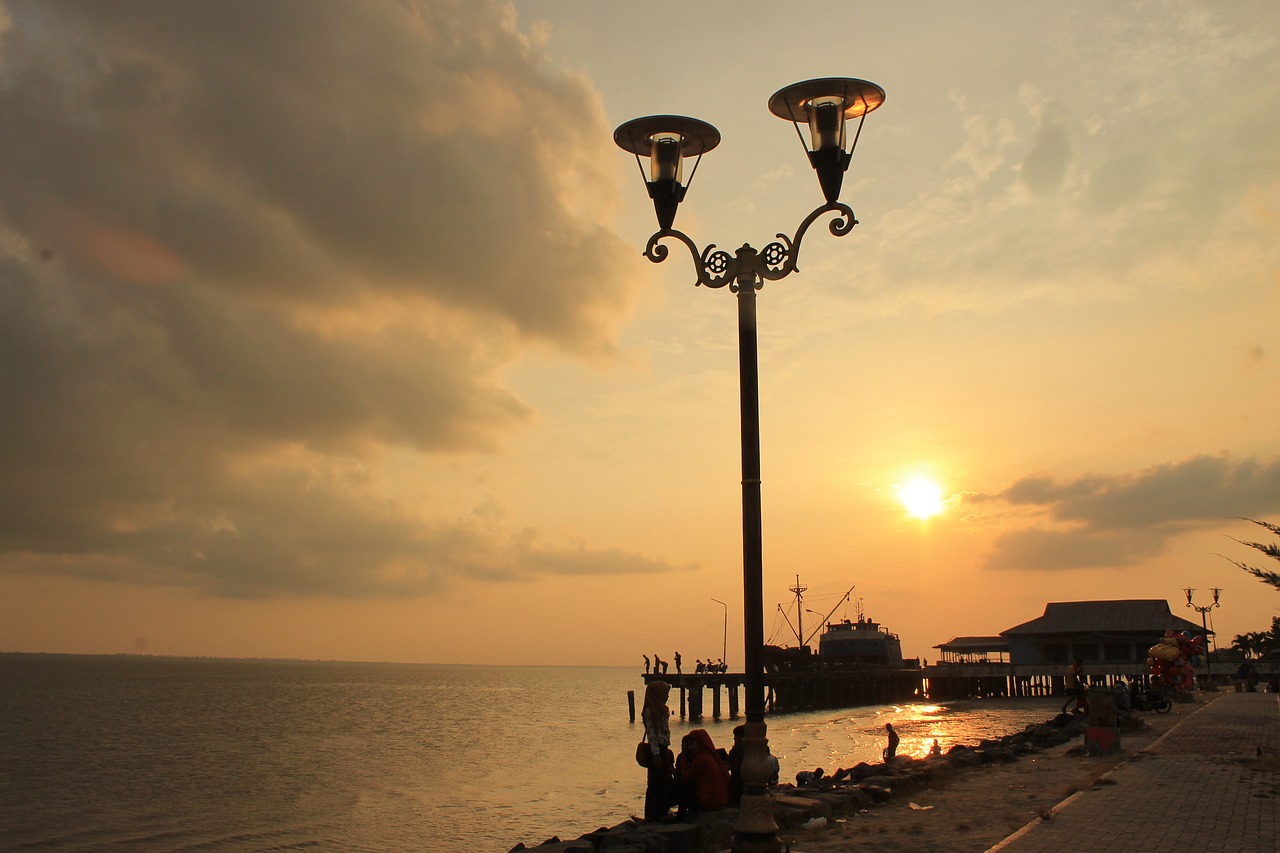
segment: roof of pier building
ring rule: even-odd
[[[1009,643],[1005,638],[998,636],[966,636],[962,637],[954,637],[948,641],[933,647],[944,651],[962,653],[969,653],[995,651],[1008,651]]]
[[[1132,635],[1136,634],[1162,636],[1166,630],[1213,634],[1212,630],[1205,630],[1202,626],[1173,614],[1164,599],[1147,600],[1119,600],[1056,602],[1048,603],[1042,616],[1000,632],[1001,637],[1024,638],[1087,634]]]

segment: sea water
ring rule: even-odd
[[[642,727],[629,721],[627,691],[634,691],[638,714],[644,684],[632,668],[465,666],[5,654],[0,663],[0,850],[261,851],[302,848],[349,851],[508,851],[519,841],[532,846],[554,835],[569,839],[643,811],[645,771],[633,762]],[[1053,716],[1056,700],[1035,699],[1000,702],[914,703],[770,716],[768,736],[786,782],[800,769],[834,769],[878,760],[888,721],[901,733],[900,754],[924,754],[935,737],[943,748],[1007,734]],[[737,720],[686,722],[676,717],[672,725],[673,740],[691,728],[706,727],[717,744],[729,747]]]

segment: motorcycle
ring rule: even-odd
[[[1155,687],[1141,688],[1135,684],[1130,690],[1131,705],[1134,710],[1143,711],[1152,711],[1156,713],[1169,713],[1172,708],[1172,704],[1163,690]]]

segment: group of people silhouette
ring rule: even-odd
[[[645,736],[637,752],[648,772],[644,816],[646,823],[673,819],[669,809],[676,807],[674,819],[678,821],[695,821],[699,814],[739,805],[743,792],[742,768],[744,726],[734,727],[734,746],[728,751],[716,747],[709,733],[701,728],[689,731],[681,739],[679,756],[675,756],[670,747],[670,710],[667,703],[672,686],[664,681],[653,681],[647,684],[642,714]],[[771,784],[777,784],[779,771],[777,759],[770,755]]]
[[[661,659],[656,652],[651,661],[649,655],[642,655],[644,662],[644,674],[667,675],[670,662]],[[723,659],[716,661],[709,658],[706,662],[698,658],[694,674],[711,674],[724,673],[728,671],[727,665]],[[682,657],[679,651],[675,651],[673,658],[677,674],[682,674]]]

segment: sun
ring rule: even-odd
[[[946,507],[942,488],[929,479],[917,476],[897,486],[897,497],[910,515],[921,520],[929,518],[942,512]]]

